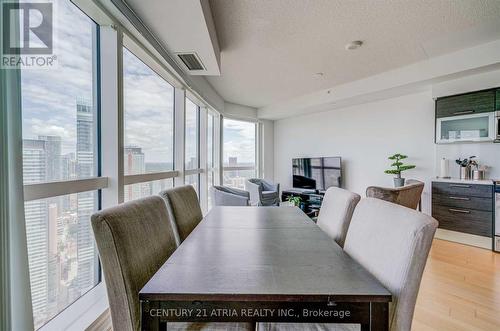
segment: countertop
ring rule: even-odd
[[[457,183],[471,184],[488,185],[492,185],[494,184],[494,180],[490,179],[480,180],[468,180],[456,178],[442,178],[436,177],[432,179],[432,181],[437,182]]]

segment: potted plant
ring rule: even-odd
[[[287,200],[288,201],[290,205],[300,207],[302,201],[301,197],[291,195],[291,196],[288,197]]]
[[[401,172],[411,169],[415,168],[417,166],[413,165],[406,165],[401,162],[403,160],[407,158],[407,157],[408,156],[397,153],[387,158],[390,160],[395,161],[390,166],[395,168],[386,170],[385,171],[386,174],[393,174],[397,176],[394,179],[394,185],[395,187],[399,187],[404,186],[405,178],[401,178]]]

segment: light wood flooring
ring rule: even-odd
[[[458,331],[484,330],[493,331],[500,331],[500,254],[488,250],[436,239],[433,244],[423,277],[417,301],[413,324],[412,331],[421,331],[434,330],[445,331],[449,330]]]

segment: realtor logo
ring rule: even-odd
[[[53,48],[54,30],[53,26],[54,18],[52,2],[4,2],[1,7],[2,31],[1,68],[13,68],[17,67],[28,68],[33,68],[54,67],[54,62],[57,58],[53,53]]]

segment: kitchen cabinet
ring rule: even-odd
[[[440,182],[434,181],[432,184],[432,215],[439,223],[439,228],[487,237],[493,237],[494,204],[493,200],[494,194],[493,185],[464,183],[459,181],[455,182]]]

